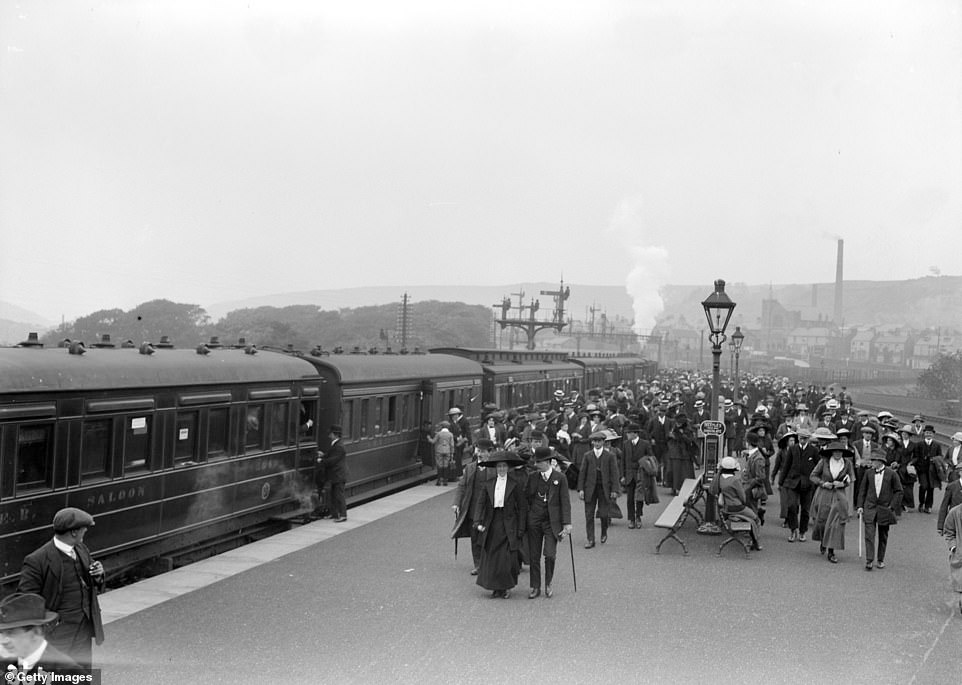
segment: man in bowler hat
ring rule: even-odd
[[[329,429],[330,446],[327,452],[318,450],[317,463],[323,470],[324,474],[330,485],[330,514],[336,523],[347,521],[346,510],[345,486],[347,478],[346,451],[341,443],[342,429],[340,425],[332,424]]]
[[[897,524],[897,515],[903,492],[902,483],[895,471],[886,467],[886,455],[880,451],[872,454],[873,469],[863,476],[856,499],[857,512],[863,516],[865,548],[866,554],[865,571],[872,571],[873,561],[877,559],[877,568],[885,568],[885,557],[890,526]],[[876,528],[878,535],[878,553],[876,558]]]
[[[525,485],[525,494],[528,510],[527,531],[529,574],[529,600],[541,595],[541,567],[542,549],[544,558],[544,591],[546,599],[552,597],[551,583],[554,573],[558,541],[571,532],[571,510],[567,482],[564,475],[552,468],[551,462],[553,455],[551,447],[542,446],[535,448],[533,459],[537,472],[530,475]]]
[[[52,646],[44,636],[46,628],[57,621],[59,614],[46,609],[44,598],[40,595],[29,593],[14,593],[0,601],[0,644],[12,657],[6,667],[8,682],[13,682],[9,674],[13,669],[26,676],[35,676],[34,682],[42,682],[37,676],[41,673],[75,673],[79,671],[78,664],[67,655]],[[22,682],[31,682],[25,678]]]
[[[60,622],[46,634],[47,641],[56,649],[66,654],[82,668],[89,670],[92,666],[92,642],[103,643],[104,635],[99,604],[97,596],[104,586],[104,569],[100,561],[94,561],[83,541],[87,530],[94,525],[94,518],[80,509],[70,507],[58,510],[53,519],[54,537],[24,559],[17,592],[42,595],[47,610],[59,614]]]

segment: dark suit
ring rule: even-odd
[[[527,506],[527,532],[529,575],[529,587],[534,588],[541,588],[541,566],[542,548],[545,561],[545,585],[550,586],[553,577],[557,547],[557,543],[565,525],[571,525],[570,501],[567,482],[563,474],[552,469],[546,482],[540,471],[529,474],[524,490]]]
[[[630,526],[634,526],[635,519],[641,517],[641,511],[636,511],[635,494],[636,487],[640,484],[641,476],[639,472],[641,457],[654,454],[650,443],[646,440],[639,438],[635,444],[626,439],[622,445],[622,456],[620,466],[620,470],[627,498],[627,515]]]
[[[788,494],[786,525],[791,530],[798,530],[802,536],[807,532],[810,518],[811,503],[814,492],[811,482],[810,477],[812,471],[819,460],[818,448],[810,442],[803,447],[795,444],[785,451],[784,462],[781,466],[779,486],[785,488]]]
[[[590,449],[583,455],[579,472],[577,489],[584,496],[586,524],[586,532],[589,543],[593,543],[595,538],[594,520],[596,507],[601,521],[601,535],[605,538],[610,520],[609,506],[612,499],[620,492],[618,463],[614,453],[608,449],[603,449],[600,457],[596,457],[594,450]]]
[[[940,534],[942,533],[945,520],[950,509],[962,503],[962,485],[957,474],[952,476],[953,480],[948,483],[944,492],[938,515],[937,529]]]
[[[942,453],[941,446],[933,440],[929,444],[923,440],[915,443],[913,463],[916,469],[919,486],[918,505],[920,511],[930,512],[934,497],[934,491],[936,487],[941,488],[941,479],[939,473],[937,457],[941,457]]]
[[[663,424],[659,419],[657,413],[649,419],[646,427],[646,431],[650,439],[653,451],[659,463],[660,476],[659,480],[663,483],[665,482],[666,470],[665,460],[668,447],[668,437],[672,429],[673,422],[666,417]]]
[[[99,645],[103,642],[104,636],[99,603],[97,593],[103,590],[103,577],[96,581],[90,574],[89,568],[93,560],[86,546],[80,543],[73,548],[78,558],[76,562],[57,548],[52,539],[24,558],[17,592],[38,594],[44,597],[46,608],[59,614],[60,622],[44,636],[56,650],[64,653],[83,668],[90,669],[92,662],[92,639]]]
[[[874,470],[866,474],[862,480],[855,507],[863,509],[864,536],[866,555],[866,564],[870,565],[875,558],[875,549],[876,527],[878,531],[878,561],[883,563],[887,546],[889,527],[897,523],[897,513],[902,497],[902,485],[897,473],[886,467],[882,472],[882,481],[880,489],[876,492],[875,482],[876,474]]]
[[[339,437],[332,444],[323,458],[322,464],[325,470],[325,476],[330,483],[331,493],[330,509],[332,518],[346,518],[345,484],[347,480],[346,452]]]

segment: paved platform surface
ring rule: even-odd
[[[828,564],[813,541],[791,544],[774,516],[762,530],[764,550],[747,558],[734,544],[715,557],[720,538],[696,535],[691,523],[682,531],[692,553],[686,557],[672,540],[665,543],[659,556],[652,552],[665,531],[650,527],[667,502],[647,508],[643,530],[628,530],[622,521],[611,529],[608,543],[585,551],[583,508],[572,492],[578,591],[573,590],[569,547],[561,548],[552,599],[527,600],[527,570],[510,600],[493,599],[473,581],[468,543],[462,539],[457,561],[450,538],[452,490],[423,485],[397,496],[411,498],[403,504],[390,498],[350,510],[348,524],[321,521],[205,563],[104,596],[107,642],[94,653],[106,683],[202,682],[207,683],[516,683],[535,678],[562,683],[616,682],[637,683],[848,683],[940,685],[962,682],[962,621],[948,583],[947,552],[935,529],[935,515],[908,513],[892,530],[886,569],[866,573],[857,555],[857,522],[850,522],[840,564]],[[768,510],[777,513],[777,495]]]

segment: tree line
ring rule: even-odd
[[[193,347],[216,336],[223,345],[237,344],[240,339],[260,347],[293,347],[304,352],[319,346],[330,351],[339,346],[348,352],[357,346],[364,350],[376,347],[383,352],[389,347],[398,352],[401,348],[397,303],[326,311],[312,305],[246,308],[232,311],[215,323],[201,306],[159,299],[143,303],[129,310],[105,309],[78,318],[46,333],[40,340],[47,346],[55,346],[63,340],[82,341],[89,346],[109,334],[112,344],[119,345],[128,340],[138,346],[144,342],[158,343],[164,335],[177,347]],[[413,303],[407,327],[408,335],[404,345],[408,350],[447,346],[487,347],[491,345],[493,315],[488,307],[432,300]]]

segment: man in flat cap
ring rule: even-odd
[[[70,507],[58,510],[53,519],[54,538],[24,558],[17,592],[42,595],[47,610],[59,614],[60,622],[46,634],[47,641],[56,649],[66,654],[82,668],[89,670],[92,666],[92,640],[101,645],[104,638],[100,609],[97,595],[104,587],[104,570],[101,563],[93,560],[83,541],[88,528],[94,525],[93,517],[79,509]]]
[[[13,657],[7,669],[8,673],[15,667],[17,671],[25,675],[37,675],[42,672],[67,673],[75,673],[79,670],[77,664],[70,657],[53,647],[44,636],[46,627],[57,621],[59,615],[46,609],[44,598],[37,594],[23,593],[14,593],[0,601],[0,645]],[[13,682],[8,674],[7,681]],[[22,682],[30,682],[26,678]]]

